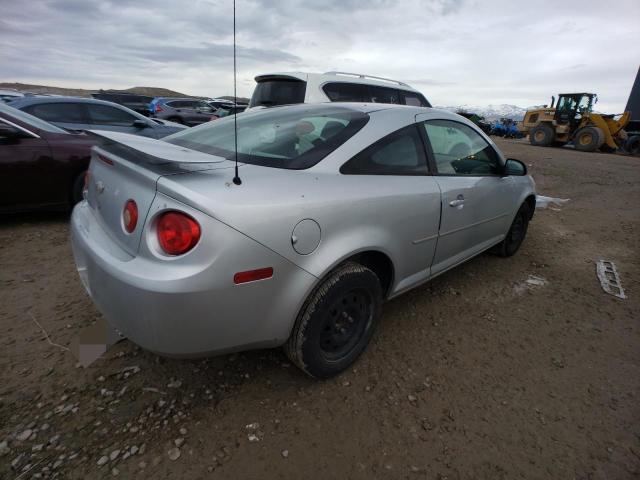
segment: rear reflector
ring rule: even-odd
[[[192,249],[199,241],[201,233],[200,225],[191,217],[181,212],[175,211],[165,212],[159,219],[157,226],[157,234],[159,243],[161,247],[167,254],[174,255],[180,255],[185,253]]]
[[[132,233],[135,229],[137,224],[138,216],[138,212],[137,205],[135,201],[130,199],[126,203],[123,212],[123,219],[124,227],[127,233]]]
[[[112,160],[109,158],[100,154],[97,154],[97,158],[107,165],[113,166],[114,164],[113,160]]]
[[[86,196],[89,188],[90,180],[90,172],[91,171],[87,170],[84,175],[84,182],[82,192],[83,196],[86,200]]]
[[[271,267],[254,270],[242,272],[239,272],[234,275],[234,284],[240,284],[260,280],[271,278],[273,275],[273,268]]]

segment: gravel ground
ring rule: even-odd
[[[81,368],[69,352],[47,341],[36,319],[55,343],[67,348],[80,331],[100,317],[77,279],[68,240],[68,214],[39,214],[0,218],[0,478],[238,478],[619,479],[640,477],[640,158],[531,147],[522,141],[498,140],[506,154],[527,162],[541,194],[572,199],[558,210],[538,210],[521,251],[509,260],[485,254],[386,304],[381,325],[367,352],[349,372],[329,381],[311,381],[290,364],[280,350],[263,350],[194,361],[162,359],[123,340],[88,368]],[[596,259],[615,260],[628,298],[622,300],[603,293],[594,272]],[[531,275],[545,279],[543,286],[526,283]]]

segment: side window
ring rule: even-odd
[[[87,106],[91,119],[92,123],[96,124],[120,126],[131,126],[137,118],[122,110],[112,107],[104,105],[94,105],[88,104]]]
[[[365,96],[364,101],[374,103],[400,104],[399,91],[395,89],[384,87],[373,86],[369,85],[367,88],[367,92],[368,92]]]
[[[181,101],[169,101],[171,102],[166,102],[166,106],[167,105],[173,108],[184,108],[186,103],[187,102]]]
[[[414,124],[391,134],[372,145],[357,155],[342,166],[340,170],[342,174],[363,175],[427,175],[427,167],[423,146],[418,132]]]
[[[493,148],[477,132],[467,125],[458,122],[447,120],[431,120],[423,123],[434,157],[438,174],[451,175],[469,175],[473,176],[486,175],[497,175],[501,173],[501,167],[499,157]]]
[[[403,99],[403,104],[414,106],[429,107],[431,106],[421,94],[415,92],[407,91],[401,91]]]
[[[24,110],[37,117],[50,122],[69,123],[90,123],[88,118],[85,112],[84,105],[73,103],[51,103],[47,104],[40,104],[29,106]]]
[[[328,83],[323,86],[323,90],[332,102],[361,102],[363,99],[363,87],[361,84],[353,83],[347,83],[331,82],[333,83]]]
[[[200,111],[209,113],[213,111],[212,107],[207,103],[203,101],[199,101],[201,102],[194,102],[194,104],[192,108],[196,109]]]

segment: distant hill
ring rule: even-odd
[[[13,89],[23,92],[29,92],[39,94],[47,94],[82,97],[89,97],[92,92],[101,91],[98,89],[85,89],[67,88],[51,86],[36,85],[20,83],[0,82],[0,89],[4,88]],[[134,93],[154,97],[189,97],[190,95],[171,90],[167,88],[138,86],[122,90],[106,89],[103,91],[117,91]],[[238,97],[238,101],[248,103],[249,99]],[[232,95],[219,98],[233,99]]]

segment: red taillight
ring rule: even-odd
[[[234,275],[234,283],[237,284],[245,283],[260,280],[271,278],[273,275],[273,267],[269,267],[243,272],[239,272]]]
[[[126,203],[123,212],[123,219],[124,227],[127,233],[132,233],[135,229],[137,224],[138,218],[138,212],[137,205],[135,201],[130,199]]]
[[[158,104],[156,104],[155,107],[155,111],[156,113],[161,112],[163,111],[162,107]]]
[[[165,213],[160,217],[157,226],[157,235],[161,248],[167,253],[171,255],[180,255],[185,253],[192,249],[198,242],[201,234],[201,230],[199,225],[194,219],[183,213],[174,211]]]

